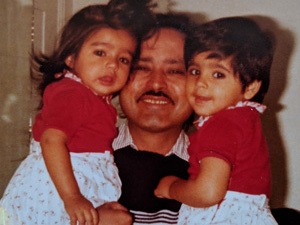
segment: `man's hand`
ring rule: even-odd
[[[117,202],[110,202],[102,205],[96,208],[98,212],[99,217],[99,221],[98,225],[132,225],[133,221],[132,215],[130,213],[126,208]]]

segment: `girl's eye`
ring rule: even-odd
[[[189,72],[190,75],[196,75],[194,76],[200,75],[200,70],[196,69],[190,69]]]
[[[219,72],[216,72],[211,75],[215,78],[223,78],[226,76],[224,74]]]
[[[127,59],[129,58],[121,57],[119,60],[120,62],[127,65],[131,63],[131,60]]]
[[[100,56],[105,56],[105,52],[102,50],[97,50],[96,52],[95,50],[95,55]]]

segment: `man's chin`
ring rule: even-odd
[[[165,118],[164,120],[156,117],[148,117],[148,120],[142,121],[140,121],[140,126],[144,129],[150,132],[161,132],[167,130],[171,126],[169,125]]]

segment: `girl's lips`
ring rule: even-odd
[[[208,101],[212,100],[211,99],[210,97],[200,96],[195,96],[195,102],[200,103]]]
[[[100,78],[99,77],[99,81],[104,85],[112,85],[114,83],[115,79],[111,76],[104,76]]]

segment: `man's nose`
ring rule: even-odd
[[[167,85],[167,80],[166,80],[167,78],[165,74],[161,71],[156,70],[158,71],[153,71],[150,77],[149,84],[152,86],[153,90],[158,91],[164,89]]]

